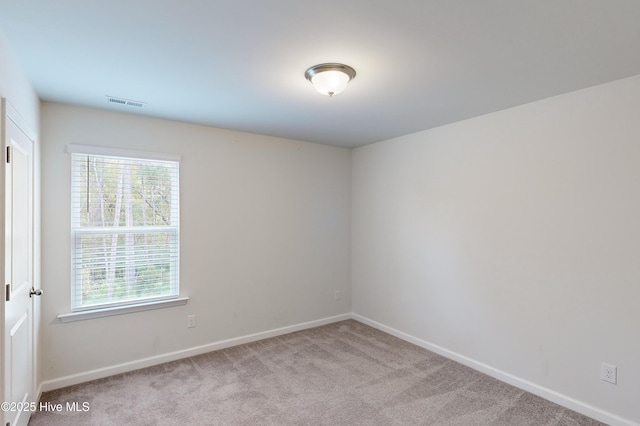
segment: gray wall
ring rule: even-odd
[[[640,191],[640,75],[353,150],[352,255],[352,312],[438,347],[502,375],[564,397],[600,409],[640,422]],[[618,385],[611,385],[600,380],[600,362],[618,365]]]
[[[44,336],[44,379],[49,381],[98,370],[242,336],[321,319],[350,312],[350,184],[351,150],[149,118],[44,102],[42,112],[43,153],[43,287],[47,295],[43,308]],[[181,294],[191,298],[186,306],[176,307],[69,323],[59,323],[55,316],[70,311],[70,157],[63,148],[71,143],[180,154],[182,158],[180,176],[181,198]],[[188,314],[197,315],[197,327],[187,329]],[[333,300],[336,288],[342,291],[342,300]]]

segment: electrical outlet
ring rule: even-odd
[[[188,315],[187,318],[187,326],[188,328],[192,328],[196,327],[196,316],[194,315]]]
[[[613,384],[617,384],[617,367],[609,364],[603,363],[601,365],[601,378],[602,380]]]
[[[334,296],[335,300],[340,300],[341,298],[341,291],[339,290],[335,290]]]

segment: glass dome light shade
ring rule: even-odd
[[[341,93],[346,87],[349,81],[349,76],[341,71],[323,71],[312,77],[311,81],[317,91],[323,95],[332,96]]]

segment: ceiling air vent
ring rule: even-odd
[[[120,98],[110,96],[106,96],[107,102],[109,103],[132,107],[141,108],[145,107],[148,104],[145,102],[143,102],[131,100]]]

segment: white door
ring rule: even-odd
[[[3,373],[4,384],[3,401],[10,404],[3,407],[4,417],[3,425],[22,426],[27,425],[36,397],[35,393],[34,336],[34,297],[32,290],[34,283],[34,229],[33,225],[34,207],[33,143],[12,120],[7,112],[7,104],[3,102],[2,114],[4,121],[4,247],[4,335],[3,356],[4,360]]]

